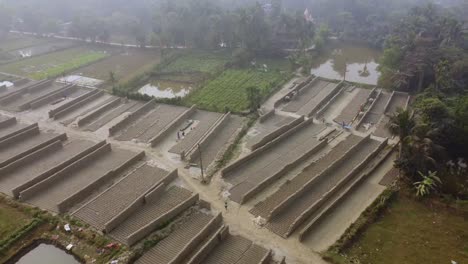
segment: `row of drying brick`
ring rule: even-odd
[[[352,136],[354,137],[349,137],[331,149],[331,151],[322,156],[317,158],[313,163],[304,169],[304,170],[289,181],[282,185],[278,190],[263,201],[260,202],[253,207],[250,212],[256,216],[260,216],[266,219],[270,218],[270,216],[275,208],[282,203],[289,197],[299,190],[311,180],[314,175],[317,175],[323,171],[335,161],[342,157],[344,153],[345,153],[357,144],[362,139]]]
[[[299,174],[297,180],[292,180],[294,188],[283,187],[268,201],[259,204],[251,212],[261,214],[268,219],[267,228],[278,235],[285,237],[289,236],[292,232],[314,214],[334,195],[338,192],[354,177],[359,173],[363,166],[380,151],[384,144],[368,138],[362,139],[352,135],[349,143],[345,143],[335,151],[332,150],[330,158],[324,157]],[[258,209],[264,205],[270,205],[270,208]],[[344,153],[339,153],[342,151],[347,151]],[[301,185],[294,183],[304,183]]]
[[[11,111],[23,111],[29,109],[34,109],[67,97],[78,97],[88,91],[88,89],[84,89],[73,85],[64,85],[55,83],[51,80],[47,80],[34,83],[18,89],[5,93],[0,96],[0,105],[3,109]]]
[[[325,146],[328,142],[319,140],[314,138],[326,128],[324,126],[313,124],[313,120],[309,119],[293,128],[288,131],[270,143],[223,169],[222,174],[226,181],[234,185],[230,192],[230,198],[234,201],[240,203],[244,203],[294,167],[305,159],[309,157]]]
[[[339,93],[343,86],[343,82],[339,83],[335,83],[323,80],[317,77],[305,85],[299,90],[293,95],[295,96],[289,98],[290,101],[283,107],[283,111],[295,113],[309,117],[313,116],[315,114],[329,102],[335,95]]]
[[[142,158],[141,154],[134,154],[122,150],[114,149],[108,144],[101,142],[97,144],[80,140],[68,140],[64,137],[1,168],[2,172],[0,179],[2,187],[28,183],[33,185],[18,194],[20,198],[43,208],[66,212],[54,207],[64,198],[73,193],[81,192],[89,186],[84,184],[91,182],[100,182],[98,176],[113,174],[111,178],[115,179],[116,174],[126,174],[120,180],[75,211],[73,215],[85,221],[95,227],[107,233],[112,237],[124,243],[132,245],[184,212],[198,201],[198,196],[182,188],[170,184],[177,176],[177,171],[169,173],[163,170],[151,167],[146,164],[128,171],[123,168]],[[240,263],[258,263],[257,257],[268,251],[252,244],[247,251],[223,240],[218,241],[222,247],[210,249],[201,246],[215,229],[208,228],[197,236],[189,237],[185,240],[179,242],[177,232],[187,231],[185,224],[167,238],[175,237],[179,243],[190,242],[179,252],[173,252],[173,257],[182,261],[192,254],[195,258],[193,264],[198,259],[202,261],[214,254],[225,256],[236,255],[240,256]],[[221,222],[220,216],[214,217],[206,213],[206,219],[211,223]],[[84,199],[88,192],[84,192],[75,202]],[[171,252],[164,251],[158,259]],[[21,162],[27,166],[18,166]],[[3,122],[10,119],[2,118]]]

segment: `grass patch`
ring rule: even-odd
[[[175,60],[164,67],[161,72],[180,72],[184,73],[191,72],[200,72],[210,74],[216,73],[218,71],[223,68],[226,63],[230,61],[231,57],[228,53],[224,52],[192,52],[187,54],[186,54],[179,57]]]
[[[468,221],[462,216],[449,211],[443,207],[434,207],[417,200],[406,191],[402,190],[398,194],[396,198],[385,211],[383,216],[367,228],[353,244],[346,248],[339,254],[330,254],[328,260],[338,263],[379,263],[383,264],[398,263],[451,263],[451,260],[461,263],[466,263],[468,259]]]
[[[85,65],[99,60],[108,56],[108,54],[102,51],[98,50],[89,49],[85,47],[78,47],[35,57],[0,66],[0,71],[22,76],[38,80],[48,78],[56,77]]]
[[[30,217],[26,214],[18,210],[13,210],[8,206],[0,203],[0,240],[8,237],[15,233],[22,228],[22,227],[30,222]]]
[[[197,90],[186,99],[191,104],[196,104],[202,108],[214,111],[224,111],[227,107],[230,111],[237,112],[241,112],[247,109],[249,104],[247,97],[246,88],[253,86],[258,87],[261,91],[262,98],[268,97],[275,88],[282,84],[289,74],[285,74],[278,71],[271,71],[265,72],[253,69],[230,69],[223,72],[220,76],[209,82],[204,86]]]
[[[43,220],[38,218],[36,218],[26,225],[24,225],[21,229],[2,240],[0,242],[0,254],[2,254],[7,250],[15,243],[20,240],[31,232],[42,224],[43,224]]]

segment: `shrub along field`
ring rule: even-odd
[[[344,252],[347,260],[339,263],[379,263],[383,264],[400,263],[416,264],[421,263],[449,263],[453,260],[457,263],[468,263],[468,222],[460,213],[464,212],[462,205],[459,213],[455,213],[439,205],[431,206],[417,200],[406,191],[400,191],[395,200],[376,223],[371,224],[349,249]]]
[[[22,76],[38,80],[48,78],[56,77],[85,65],[109,56],[109,54],[101,50],[95,49],[88,47],[77,47],[43,55],[0,66],[0,72],[4,72]]]
[[[249,105],[246,88],[253,86],[259,88],[261,95],[263,99],[270,95],[273,90],[280,85],[289,77],[289,73],[282,73],[279,71],[269,71],[265,72],[260,70],[252,69],[228,69],[219,76],[202,87],[201,87],[186,99],[191,104],[195,104],[206,109],[217,111],[224,111],[227,107],[230,111],[237,112],[246,111]]]

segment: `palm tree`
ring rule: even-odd
[[[428,175],[424,175],[423,173],[419,172],[418,171],[419,174],[422,178],[422,180],[414,183],[414,185],[416,189],[416,195],[422,197],[429,195],[432,191],[436,191],[437,186],[442,183],[440,179],[437,175],[437,172],[429,171]]]
[[[405,146],[407,146],[407,155],[406,159],[408,159],[414,169],[413,172],[416,170],[420,172],[427,172],[431,168],[435,167],[437,163],[434,157],[443,151],[441,147],[433,142],[430,138],[426,136],[422,137],[415,135],[405,137],[404,142]]]
[[[387,127],[392,135],[400,137],[399,154],[401,158],[404,147],[404,141],[412,132],[416,124],[412,113],[408,110],[398,109],[397,112],[389,117],[389,122],[387,123]]]

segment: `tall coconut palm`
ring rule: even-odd
[[[399,151],[399,156],[401,157],[404,147],[404,141],[412,132],[416,124],[412,113],[408,110],[398,109],[397,112],[389,117],[389,122],[387,123],[387,127],[392,135],[398,136],[400,140]]]

